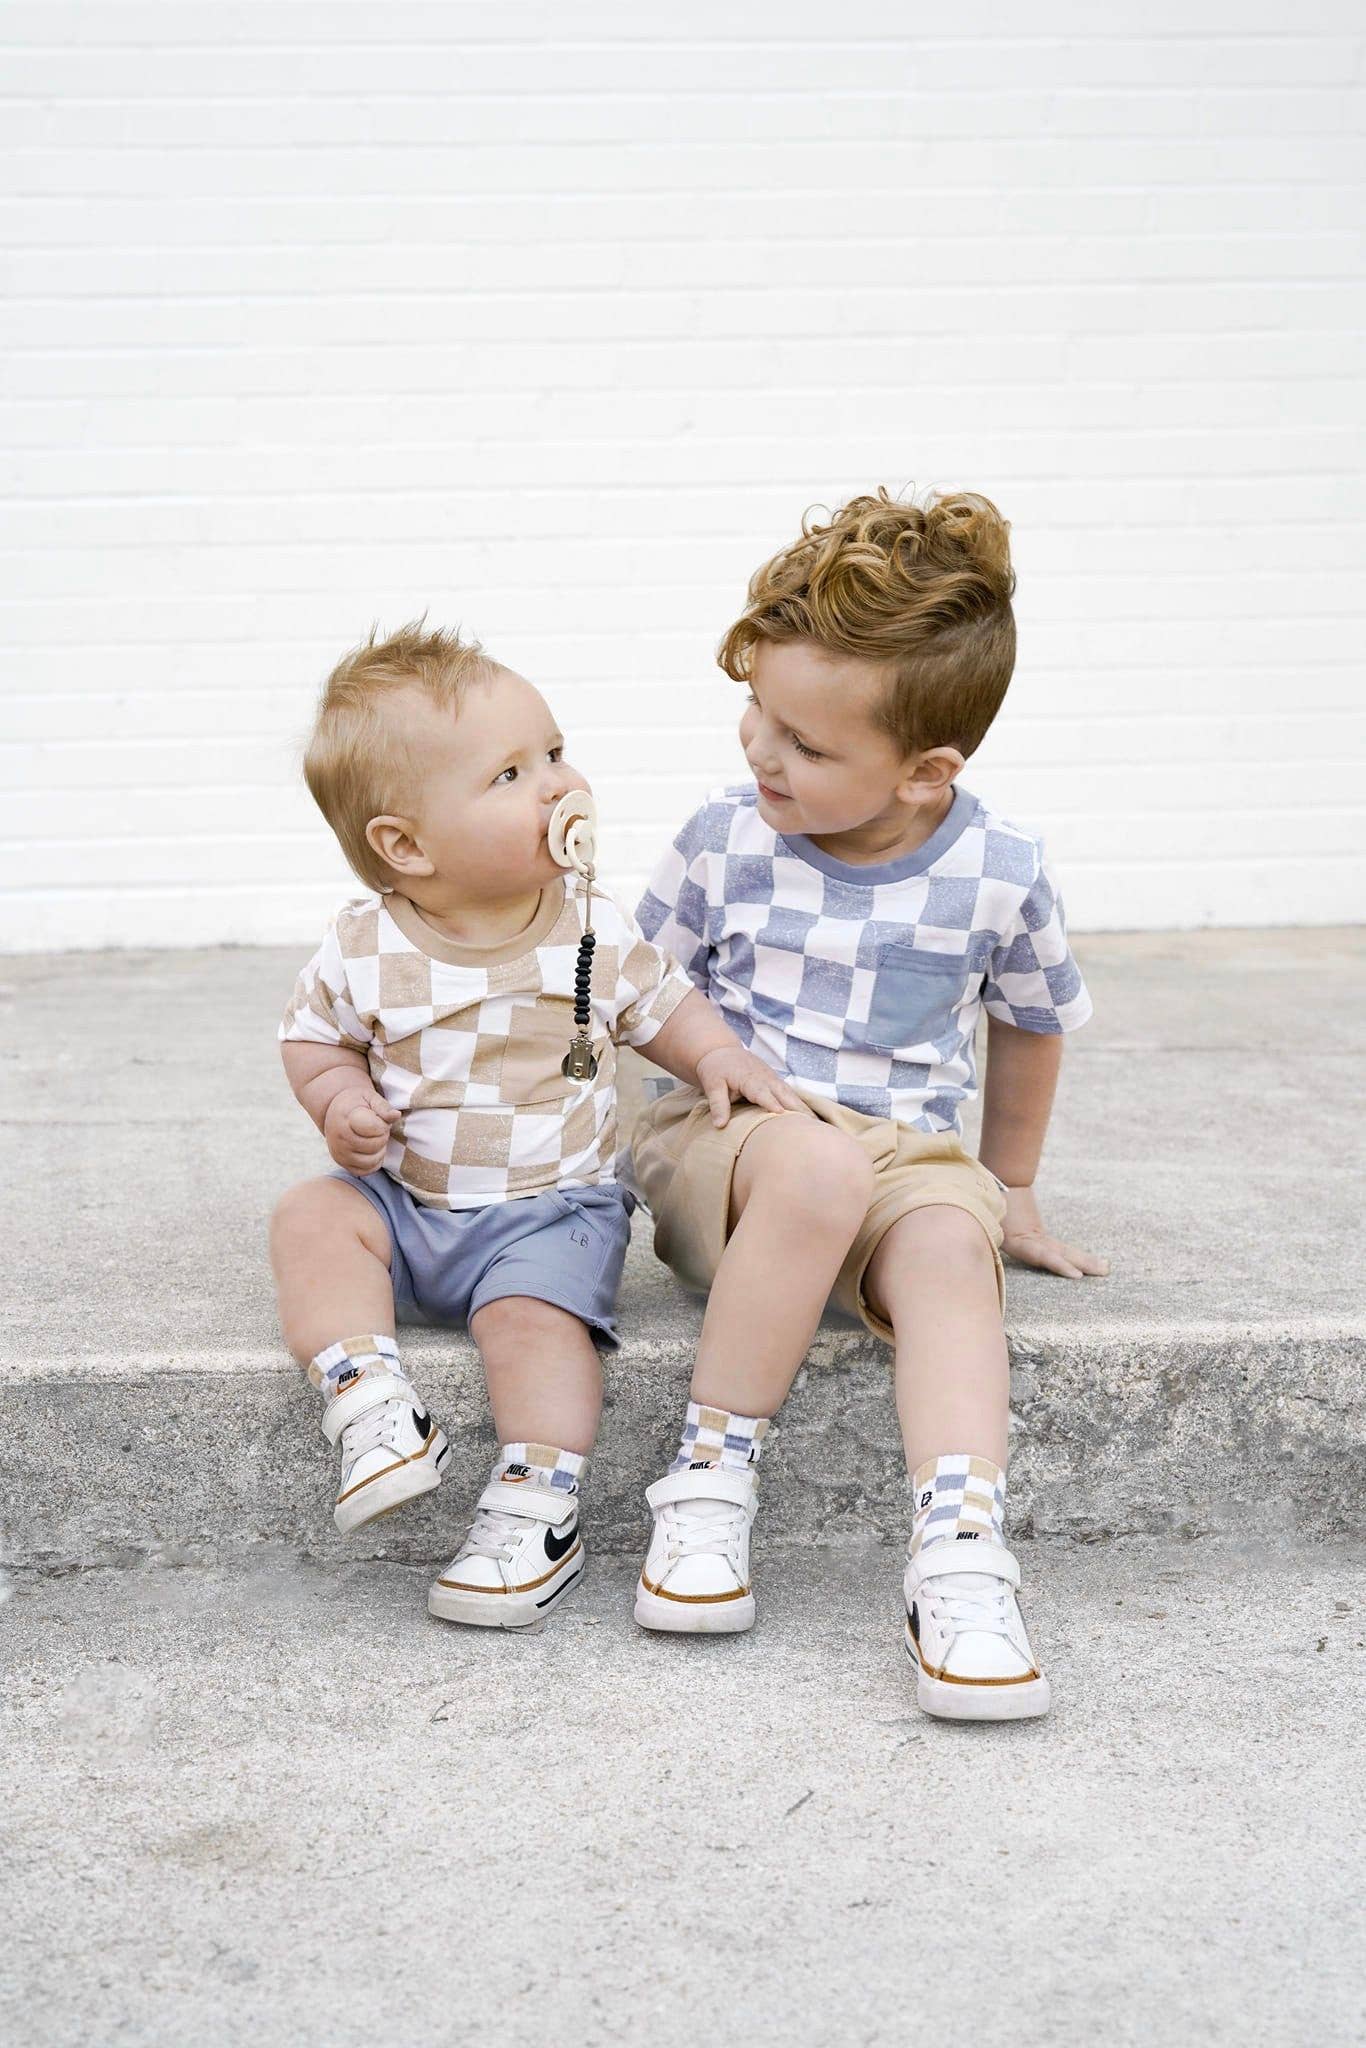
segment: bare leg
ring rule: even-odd
[[[885,1234],[870,1263],[863,1287],[870,1304],[894,1329],[896,1398],[909,1472],[938,1456],[967,1453],[1006,1466],[1009,1407],[1009,1365],[991,1247],[982,1227],[967,1211],[937,1204],[903,1216]]]
[[[733,1178],[731,1234],[711,1288],[692,1381],[692,1399],[740,1414],[769,1417],[779,1409],[807,1352],[835,1278],[867,1211],[873,1180],[871,1165],[854,1141],[832,1127],[797,1113],[774,1117],[755,1130],[741,1152]]]
[[[482,1355],[495,1426],[500,1443],[534,1441],[584,1455],[593,1448],[601,1410],[602,1382],[598,1353],[587,1328],[574,1314],[533,1297],[511,1296],[490,1302],[472,1316],[469,1327]]]
[[[296,1185],[280,1201],[271,1219],[270,1246],[284,1340],[300,1365],[340,1339],[362,1333],[392,1335],[395,1328],[388,1229],[375,1209],[357,1189],[344,1182],[325,1177]]]

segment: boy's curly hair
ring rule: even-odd
[[[826,650],[885,667],[890,685],[878,719],[905,755],[950,745],[969,757],[985,738],[1010,683],[1016,650],[1008,524],[991,501],[975,493],[934,494],[923,504],[901,501],[883,489],[855,498],[823,524],[807,513],[800,538],[761,567],[750,581],[746,608],[718,646],[718,663],[733,679],[749,680],[757,642],[808,638]]]
[[[376,629],[338,663],[324,684],[302,766],[308,788],[333,830],[352,869],[372,889],[384,891],[394,878],[366,839],[366,826],[376,815],[404,814],[423,767],[385,706],[402,690],[416,690],[443,708],[456,711],[470,681],[487,681],[497,667],[476,640],[449,629],[431,629],[419,618],[381,640]]]

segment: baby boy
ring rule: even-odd
[[[625,1042],[702,1091],[723,1126],[737,1096],[774,1111],[803,1106],[772,1068],[747,1051],[706,999],[614,900],[568,875],[551,850],[551,814],[584,780],[565,760],[563,735],[535,687],[454,634],[413,626],[353,650],[327,680],[304,764],[309,787],[369,894],[344,906],[299,980],[281,1027],[285,1070],[296,1097],[321,1131],[337,1170],[291,1189],[272,1218],[272,1254],[285,1339],[323,1400],[322,1431],[342,1454],[336,1525],[348,1533],[439,1485],[450,1456],[447,1439],[402,1369],[395,1321],[468,1327],[481,1353],[500,1451],[465,1544],[428,1592],[431,1612],[454,1621],[513,1628],[540,1621],[584,1569],[577,1497],[602,1406],[598,1343],[616,1344],[614,1305],[629,1233],[630,1198],[615,1179],[614,1046]],[[568,1060],[579,1026],[587,1015],[585,1056]]]

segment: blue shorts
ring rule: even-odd
[[[451,1210],[421,1204],[383,1169],[363,1178],[341,1170],[331,1175],[357,1188],[378,1211],[389,1229],[395,1314],[398,1322],[445,1326],[464,1326],[480,1308],[499,1298],[528,1295],[567,1310],[613,1347],[617,1345],[615,1307],[629,1236],[633,1199],[620,1184],[586,1186],[498,1202],[477,1209]]]

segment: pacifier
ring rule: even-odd
[[[552,858],[562,867],[575,870],[586,879],[592,880],[595,865],[597,818],[595,799],[588,791],[580,789],[566,793],[555,806],[548,823],[548,843]]]

